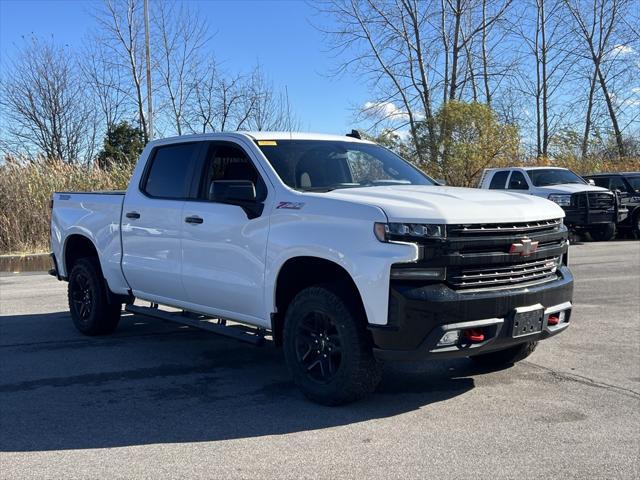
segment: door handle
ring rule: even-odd
[[[197,216],[190,216],[185,218],[185,222],[187,223],[196,224],[201,224],[203,223],[203,219],[201,217]]]
[[[133,211],[131,212],[127,212],[125,216],[130,219],[138,219],[140,218],[140,214],[137,212]]]

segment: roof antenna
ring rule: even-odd
[[[361,139],[361,136],[359,131],[355,129],[352,129],[351,133],[347,133],[346,136],[358,139]]]

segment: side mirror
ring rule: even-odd
[[[256,202],[256,191],[253,182],[246,180],[220,180],[218,181],[212,181],[209,186],[208,199],[214,201],[221,203],[236,204],[242,205],[244,204]]]
[[[435,179],[437,185],[442,186],[446,186],[446,180],[442,179]]]
[[[256,190],[253,182],[246,180],[220,180],[210,182],[208,194],[208,199],[215,202],[239,206],[243,209],[249,219],[257,218],[263,213],[264,203],[257,201]]]
[[[589,185],[595,186],[595,181],[592,179],[588,179],[587,181]]]

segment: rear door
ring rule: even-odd
[[[502,170],[494,172],[492,177],[488,189],[505,189],[507,179],[509,175],[509,170]]]
[[[183,211],[185,200],[192,196],[193,184],[193,173],[203,145],[200,141],[183,143],[158,146],[151,153],[139,185],[131,185],[125,198],[122,217],[122,243],[123,257],[122,264],[123,272],[135,296],[149,299],[186,301],[181,275],[181,237],[184,224]]]
[[[269,221],[265,206],[268,194],[264,178],[248,152],[240,145],[233,142],[208,142],[201,173],[198,199],[186,202],[183,217],[196,219],[195,223],[186,223],[183,230],[182,249],[183,282],[187,297],[195,310],[232,319],[241,320],[256,324],[269,325],[269,319],[264,318],[264,282],[266,250]],[[256,209],[251,213],[240,206],[220,203],[208,199],[211,188],[211,182],[219,181],[246,180],[253,182],[256,188]]]

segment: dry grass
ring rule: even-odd
[[[113,168],[107,171],[99,168],[65,164],[61,162],[46,162],[38,161],[16,162],[11,161],[0,165],[0,253],[48,251],[50,214],[49,203],[53,191],[83,191],[121,189],[126,188],[131,172],[130,168]]]
[[[49,201],[54,191],[81,191],[125,189],[131,174],[131,167],[115,167],[108,170],[98,168],[67,164],[59,162],[34,161],[6,162],[0,166],[0,253],[48,252],[50,214]],[[537,161],[537,165],[551,165],[567,167],[581,174],[610,171],[640,171],[640,158],[634,158],[610,162],[595,158],[584,160],[567,157],[563,159]]]

